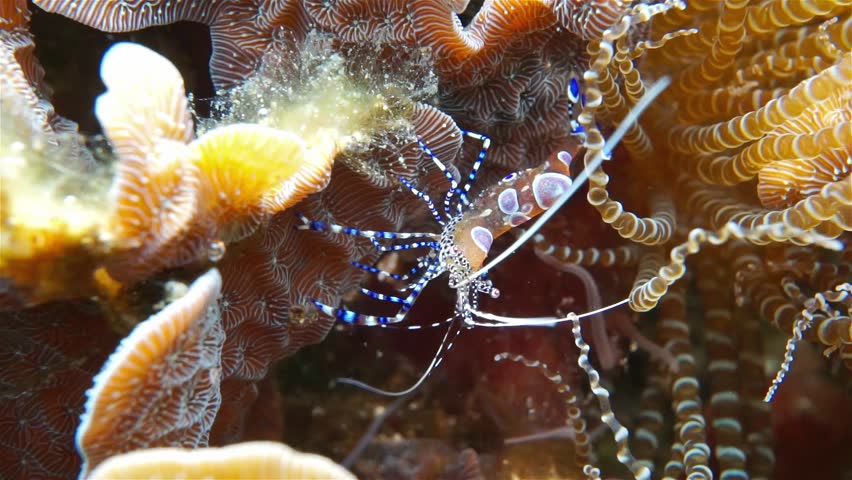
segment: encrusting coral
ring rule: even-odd
[[[12,279],[18,288],[11,292],[0,292],[0,306],[20,306],[28,301],[36,303],[55,298],[73,298],[85,294],[87,283],[68,289],[81,269],[92,268],[97,262],[103,244],[98,236],[102,222],[88,195],[74,189],[84,182],[95,185],[101,180],[96,172],[91,172],[91,155],[81,145],[76,132],[76,124],[57,116],[47,99],[50,92],[43,82],[44,72],[33,54],[34,46],[32,36],[28,30],[30,15],[25,2],[9,1],[0,3],[0,113],[0,191],[0,276]]]
[[[91,382],[121,337],[112,332],[99,307],[90,299],[49,303],[21,311],[0,312],[0,385],[0,436],[3,440],[0,444],[0,475],[4,478],[73,478],[80,471],[80,457],[74,446],[74,437],[85,402],[85,391],[91,387]]]
[[[116,177],[110,196],[114,252],[107,267],[113,277],[123,281],[134,281],[168,268],[184,265],[206,255],[215,242],[232,242],[248,236],[273,215],[297,203],[309,194],[323,189],[328,184],[336,146],[334,137],[308,143],[297,133],[254,124],[234,124],[212,130],[196,139],[181,75],[168,60],[141,46],[130,44],[119,44],[112,47],[103,60],[101,76],[109,90],[96,102],[96,114],[119,159]]]
[[[805,450],[831,435],[790,435],[806,428],[810,406],[849,404],[835,394],[852,370],[852,339],[849,241],[852,229],[852,97],[852,18],[847,1],[757,1],[489,0],[484,2],[315,0],[138,3],[36,0],[35,5],[104,31],[125,32],[187,20],[211,27],[210,75],[218,90],[210,118],[193,118],[181,75],[168,60],[139,45],[118,44],[106,55],[101,73],[107,89],[94,110],[117,157],[115,181],[108,193],[109,175],[83,162],[81,178],[104,178],[91,220],[64,227],[82,207],[61,204],[31,221],[21,205],[38,204],[24,188],[4,189],[0,217],[4,223],[0,277],[11,286],[0,297],[11,308],[98,294],[105,312],[162,299],[162,278],[196,278],[203,265],[216,261],[222,284],[216,307],[224,334],[214,388],[222,400],[214,422],[203,425],[213,444],[237,442],[246,434],[271,363],[325,337],[334,322],[312,304],[359,306],[352,295],[365,281],[364,271],[350,265],[390,265],[373,283],[387,292],[410,268],[407,252],[378,253],[368,241],[345,235],[304,235],[295,212],[320,222],[380,231],[419,231],[430,212],[408,189],[433,195],[469,172],[480,146],[463,140],[465,130],[488,135],[492,142],[473,193],[512,171],[537,165],[574,142],[584,145],[571,167],[574,174],[600,157],[612,157],[590,172],[585,206],[575,199],[533,238],[534,248],[490,273],[504,296],[483,302],[483,310],[553,316],[552,328],[523,333],[471,331],[443,362],[448,377],[469,379],[437,387],[424,407],[437,426],[415,420],[416,407],[387,427],[413,444],[432,435],[506,460],[509,454],[481,437],[509,436],[525,416],[507,412],[562,412],[536,418],[566,421],[574,437],[570,471],[561,476],[599,479],[601,471],[638,478],[788,478],[839,475],[843,465],[834,458],[797,464],[772,452],[796,453],[774,441],[795,441]],[[32,55],[26,4],[3,1],[3,181],[43,187],[57,160],[80,146],[38,150],[36,143],[61,146],[44,111],[45,89]],[[377,353],[421,356],[410,331],[406,339],[388,347],[373,333],[367,361],[334,343],[344,368],[381,362],[381,368],[355,372],[398,387],[405,370]],[[509,462],[480,462],[475,476],[544,471],[552,465],[543,450],[526,458],[542,471]],[[158,441],[174,425],[158,424],[132,447],[205,443],[197,430]],[[321,432],[322,412],[349,398],[345,391],[322,392],[310,415]],[[426,325],[439,323],[442,301],[424,299],[409,313]],[[672,83],[640,117],[634,111],[652,84],[666,76]],[[171,304],[158,313],[147,307],[125,315],[143,326],[174,311]],[[318,433],[313,448],[338,455],[345,440]],[[800,389],[799,354],[805,358],[819,388]],[[542,368],[547,378],[532,380],[525,373],[494,358]],[[394,467],[394,453],[381,454],[363,473]],[[30,231],[59,242],[19,249]],[[575,316],[621,300],[625,311]],[[13,390],[28,399],[41,390],[17,379]],[[627,130],[617,149],[604,145],[622,123]],[[446,177],[420,148],[419,140],[447,167]],[[186,389],[185,406],[209,398]],[[41,315],[44,304],[6,318]],[[613,430],[614,448],[599,440],[604,429]],[[80,247],[80,264],[68,264],[69,253]],[[814,345],[827,358],[820,363],[811,354]]]
[[[102,266],[116,280],[129,285],[162,270],[184,265],[212,256],[227,243],[247,237],[273,215],[328,185],[338,138],[311,139],[309,144],[297,133],[254,124],[235,124],[212,130],[196,140],[181,76],[168,60],[139,45],[117,44],[105,56],[100,74],[109,90],[98,99],[95,110],[118,160],[111,189],[87,192],[86,204],[78,207],[74,195],[66,195],[56,207],[30,211],[36,191],[45,182],[58,182],[57,178],[41,179],[57,169],[58,155],[13,139],[12,131],[4,135],[4,181],[17,186],[4,193],[4,254],[0,264],[4,276],[13,279],[13,288],[31,290],[26,301],[31,304],[57,299],[95,293],[100,285],[95,273]],[[5,93],[12,110],[4,125],[28,125],[30,113],[13,103],[20,97],[14,91]],[[85,279],[71,293],[56,285],[82,273]],[[21,75],[12,67],[3,76],[11,80]],[[42,133],[32,130],[24,140],[34,142]],[[74,188],[83,189],[78,178]],[[61,185],[66,192],[73,187]]]
[[[87,393],[87,401],[76,435],[76,444],[83,461],[81,478],[85,478],[104,460],[117,454],[141,449],[177,445],[187,448],[206,446],[212,424],[220,404],[221,352],[224,335],[218,303],[221,287],[221,278],[217,270],[212,269],[184,288],[184,292],[176,291],[177,298],[155,315],[139,324],[119,345],[94,380],[94,385]]]
[[[110,480],[147,478],[172,479],[186,478],[227,479],[249,479],[268,478],[314,480],[355,480],[355,476],[325,457],[297,452],[282,444],[270,442],[247,442],[220,448],[206,448],[193,450],[172,448],[144,449],[112,457],[96,468],[88,478]]]

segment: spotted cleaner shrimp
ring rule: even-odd
[[[513,173],[483,191],[475,200],[471,201],[468,194],[486,157],[491,140],[486,135],[462,130],[463,135],[482,142],[482,146],[463,185],[423,142],[418,140],[421,147],[445,176],[450,185],[444,197],[442,212],[438,210],[429,194],[419,190],[403,177],[399,181],[426,205],[442,232],[398,232],[365,230],[313,220],[296,213],[301,222],[297,229],[351,235],[369,239],[380,253],[416,249],[428,249],[426,253],[418,257],[416,266],[406,275],[395,274],[356,262],[351,262],[356,268],[404,281],[414,280],[399,292],[405,296],[387,295],[362,288],[361,292],[371,298],[400,305],[398,313],[393,316],[370,315],[328,305],[314,299],[310,299],[320,311],[349,324],[386,327],[403,321],[426,285],[447,272],[449,286],[456,291],[455,315],[447,320],[450,324],[429,366],[417,382],[402,392],[387,392],[352,379],[338,380],[380,394],[391,396],[402,396],[416,390],[434,369],[440,365],[443,354],[451,349],[455,339],[463,327],[483,326],[490,327],[549,325],[590,316],[627,303],[627,299],[582,315],[572,314],[564,318],[515,319],[496,316],[478,310],[478,294],[485,293],[496,299],[501,293],[486,276],[487,272],[527,242],[573,194],[595,169],[602,163],[624,135],[628,127],[667,86],[670,81],[665,77],[651,87],[583,170],[573,180],[570,175],[570,163],[579,150],[583,134],[580,124],[572,122],[569,129],[579,138],[576,148],[557,152],[539,166]],[[538,220],[508,248],[486,265],[482,266],[494,239],[537,216]],[[573,103],[583,102],[578,82],[575,78],[570,83],[568,95]],[[386,241],[404,241],[400,243],[386,243]]]

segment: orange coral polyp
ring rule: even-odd
[[[223,239],[233,241],[252,233],[259,222],[299,201],[308,194],[325,188],[330,178],[334,147],[331,143],[312,148],[297,134],[260,125],[235,124],[213,130],[193,143],[194,157],[204,188],[203,208],[209,212]]]
[[[217,240],[236,241],[249,235],[267,218],[327,186],[336,147],[333,140],[322,138],[310,143],[298,134],[257,124],[235,124],[214,129],[195,140],[182,78],[176,68],[165,58],[142,46],[124,43],[112,47],[104,57],[101,74],[109,90],[97,100],[96,113],[119,159],[111,196],[111,238],[115,252],[109,263],[109,273],[119,281],[134,282],[154,272],[188,263],[203,255],[208,245]]]

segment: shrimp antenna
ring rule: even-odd
[[[349,378],[337,378],[335,382],[350,385],[375,394],[392,397],[403,397],[417,390],[425,381],[434,369],[438,367],[443,359],[443,354],[453,348],[453,342],[460,331],[460,327],[452,337],[448,345],[447,342],[454,325],[452,323],[447,330],[430,364],[417,382],[405,390],[397,392],[393,392],[380,389],[355,379]]]
[[[463,286],[478,278],[500,263],[506,258],[517,250],[542,228],[542,227],[557,211],[563,205],[575,194],[582,184],[586,182],[591,174],[598,168],[624,136],[631,126],[647,108],[671,83],[670,77],[663,77],[651,86],[622,121],[618,127],[608,139],[601,150],[597,152],[593,158],[567,189],[548,210],[541,214],[532,227],[525,231],[514,243],[486,265],[469,275],[459,286]]]
[[[565,317],[522,317],[524,318],[502,316],[485,312],[470,308],[466,311],[477,317],[498,323],[483,323],[474,321],[469,323],[475,326],[490,327],[518,327],[541,326],[551,327],[557,324],[571,321],[575,318],[580,319],[597,315],[612,309],[619,307],[628,303],[630,298],[626,298],[612,304],[579,315],[572,313]]]

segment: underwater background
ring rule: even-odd
[[[625,478],[852,478],[850,370],[852,366],[852,178],[852,8],[837,1],[412,0],[302,0],[90,2],[1,0],[0,13],[0,478],[172,478],[210,474],[215,478],[524,479]],[[516,185],[522,202],[567,152],[577,193],[516,251],[487,274],[488,288],[470,291],[445,275],[432,279],[427,271],[470,260],[463,248],[479,248],[492,259],[534,225],[512,223],[512,211],[487,195]],[[483,247],[475,238],[446,235],[445,224],[489,217],[495,211],[508,214]],[[410,389],[428,369],[424,383],[405,396],[378,395],[341,377],[395,393]],[[417,231],[435,235],[441,245],[405,246]],[[664,78],[672,82],[642,111],[638,104]],[[451,199],[463,219],[443,207],[452,183],[460,186]],[[629,126],[617,146],[604,145],[620,125]],[[460,193],[472,171],[468,205]],[[450,257],[438,256],[444,243],[456,248]],[[538,326],[522,325],[530,317],[549,319]],[[403,233],[392,237],[363,235],[367,231]],[[588,184],[577,177],[590,164]]]

